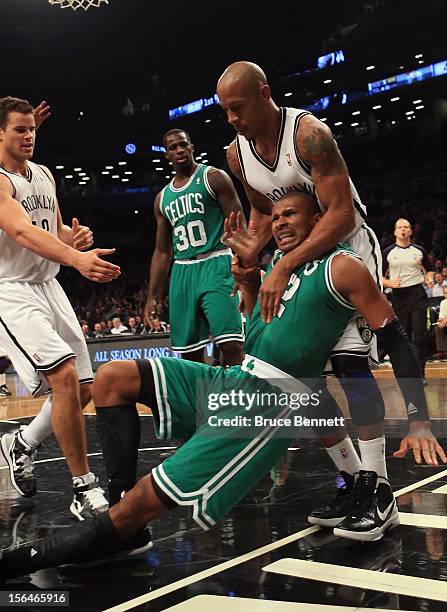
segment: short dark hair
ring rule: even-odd
[[[9,96],[4,98],[0,98],[0,126],[3,130],[6,127],[9,113],[14,112],[25,114],[33,114],[34,110],[33,106],[26,100],[13,97]]]
[[[185,130],[177,128],[174,128],[165,133],[162,140],[164,146],[166,147],[166,141],[167,137],[176,134],[183,133],[186,135],[188,142],[192,144],[192,141],[190,136],[188,132]]]

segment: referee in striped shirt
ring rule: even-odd
[[[427,253],[423,247],[411,242],[412,226],[408,220],[401,218],[395,222],[394,236],[397,238],[395,244],[389,246],[383,252],[383,287],[392,289],[391,301],[395,312],[410,338],[412,338],[418,350],[425,383],[425,365],[428,353],[427,309],[428,301],[423,284],[425,272],[431,271],[432,267]]]

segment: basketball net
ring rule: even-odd
[[[91,7],[99,7],[103,3],[108,4],[110,0],[48,0],[51,5],[59,5],[61,9],[70,8],[76,10],[80,8],[84,9],[86,11]]]

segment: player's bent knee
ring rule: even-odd
[[[93,385],[92,392],[95,403],[99,402],[99,405],[103,405],[106,397],[114,396],[113,403],[119,402],[122,399],[128,401],[136,401],[139,392],[140,380],[139,371],[133,359],[128,361],[112,361],[101,366],[97,371]]]
[[[85,383],[80,385],[80,389],[81,405],[82,408],[85,408],[91,400],[92,398],[92,383]]]
[[[76,391],[79,384],[79,381],[75,365],[75,359],[69,359],[45,374],[50,383],[53,393],[62,392],[67,393],[71,391]]]

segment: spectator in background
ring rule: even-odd
[[[100,323],[102,333],[105,335],[107,335],[111,332],[108,329],[106,321],[103,321],[103,319]]]
[[[101,323],[98,322],[94,324],[94,330],[91,336],[91,337],[96,338],[104,338],[106,334],[102,328],[102,327]]]
[[[447,356],[447,285],[444,289],[444,300],[440,303],[439,316],[438,320],[435,324],[436,344],[436,348],[437,352],[435,357],[445,359]]]
[[[112,323],[111,334],[115,335],[124,333],[128,333],[128,331],[129,331],[127,327],[123,325],[121,320],[119,317],[115,317],[112,319]]]
[[[107,319],[106,323],[107,327],[107,333],[110,334],[112,333],[113,325],[113,323],[112,319]]]
[[[425,274],[424,280],[424,284],[423,285],[428,299],[433,297],[434,277],[434,276],[433,272],[427,272],[429,273]],[[386,292],[391,290],[388,289]]]
[[[131,334],[136,335],[137,335],[141,334],[142,326],[138,325],[136,321],[135,317],[129,317],[128,322],[128,330]]]
[[[424,248],[411,242],[412,230],[410,222],[406,219],[401,218],[396,221],[394,233],[396,239],[395,244],[391,245],[383,251],[383,282],[384,286],[392,289],[391,301],[395,312],[410,338],[414,340],[418,351],[425,384],[425,365],[428,354],[427,307],[428,301],[424,285],[425,274],[431,270],[431,264],[427,253]]]
[[[446,286],[447,284],[447,267],[442,267],[442,270],[443,286]]]
[[[438,272],[436,272],[434,276],[434,281],[431,298],[432,297],[443,297],[444,295],[444,288],[445,284],[443,281],[443,277],[442,273]]]
[[[81,325],[82,332],[84,336],[86,339],[91,337],[89,326],[86,322],[83,322]]]

